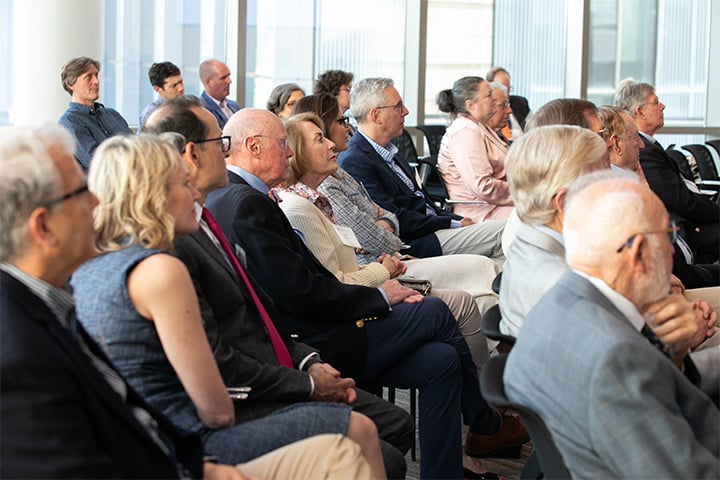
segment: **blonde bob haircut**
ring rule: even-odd
[[[115,136],[103,141],[94,154],[88,174],[88,186],[99,202],[94,211],[95,241],[96,250],[100,253],[121,250],[132,243],[155,249],[170,250],[174,236],[174,218],[167,211],[168,185],[181,161],[177,148],[168,137],[146,134],[135,136]]]
[[[565,125],[554,125],[535,128],[518,138],[511,146],[505,159],[505,166],[510,191],[519,218],[526,224],[543,225],[551,222],[557,212],[553,204],[553,199],[558,192],[569,187],[578,178],[585,173],[598,169],[600,160],[607,151],[606,144],[598,134],[582,127]]]
[[[286,122],[285,127],[288,137],[288,143],[294,154],[289,160],[290,166],[288,179],[286,183],[288,186],[297,183],[302,176],[309,170],[310,160],[307,156],[303,133],[300,128],[300,124],[304,122],[310,122],[317,126],[324,134],[325,130],[325,126],[322,120],[317,115],[308,112],[294,115]]]

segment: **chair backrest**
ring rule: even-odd
[[[499,306],[496,304],[487,310],[483,315],[481,319],[481,331],[488,338],[505,343],[511,346],[515,344],[516,339],[515,336],[503,334],[500,329],[500,324],[501,316]]]
[[[433,155],[418,159],[418,172],[422,185],[430,198],[438,207],[445,208],[448,196],[446,188],[441,176],[437,168],[437,155]]]
[[[689,145],[684,145],[682,149],[689,151],[695,159],[697,163],[699,173],[702,180],[718,180],[719,178],[718,174],[712,154],[709,149],[709,146],[702,144],[691,144]]]
[[[400,155],[408,162],[412,165],[416,165],[418,161],[418,157],[414,142],[411,134],[407,129],[403,129],[403,134],[399,137],[392,140],[392,143],[398,147]]]
[[[693,182],[696,181],[687,158],[684,153],[672,148],[670,148],[665,151],[675,162],[677,165],[681,174],[687,179]]]
[[[512,409],[519,414],[531,438],[545,479],[571,479],[570,474],[548,428],[543,421],[532,409],[510,401],[505,392],[503,378],[507,355],[500,354],[490,358],[483,366],[480,373],[480,385],[485,399],[491,404],[498,408]]]
[[[438,155],[441,141],[446,129],[446,125],[418,125],[416,128],[422,131],[428,144],[430,155]]]
[[[713,157],[715,164],[716,170],[720,173],[720,140],[710,140],[705,143],[709,146],[709,149]]]

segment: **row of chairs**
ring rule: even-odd
[[[670,144],[666,151],[671,158],[675,161],[682,175],[688,180],[696,184],[701,193],[720,203],[720,140],[711,140],[703,144],[691,144],[685,145],[680,148]]]

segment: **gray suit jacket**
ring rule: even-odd
[[[293,403],[309,400],[311,389],[309,376],[306,372],[279,366],[263,322],[246,289],[219,250],[202,229],[191,235],[175,237],[175,254],[187,266],[197,293],[204,326],[213,352],[226,385],[230,387],[251,386],[252,390],[248,400],[236,403],[236,421],[244,421],[261,417]],[[293,343],[284,331],[281,315],[275,310],[272,302],[254,281],[253,286],[282,336],[296,366],[303,358],[316,350],[302,343]],[[320,360],[319,358],[308,363],[308,366]]]
[[[499,305],[502,318],[500,326],[502,332],[517,337],[524,320],[531,309],[540,299],[557,281],[568,268],[564,258],[565,254],[564,246],[549,235],[529,225],[521,224],[517,231],[516,236],[507,253],[503,269]]]
[[[510,399],[534,409],[546,422],[573,478],[720,478],[720,412],[708,397],[688,381],[678,368],[638,333],[609,300],[588,281],[574,272],[568,270],[525,319],[522,334],[510,353],[504,376],[505,389]]]

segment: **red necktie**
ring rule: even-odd
[[[237,274],[240,278],[249,293],[264,324],[269,336],[277,359],[279,364],[293,369],[293,364],[288,350],[285,344],[281,338],[269,315],[258,297],[247,276],[227,241],[219,225],[207,209],[203,207],[202,217],[207,223],[210,229],[221,244],[222,248]]]

